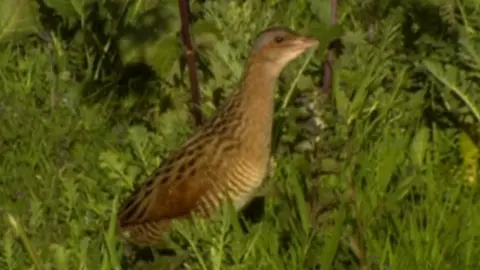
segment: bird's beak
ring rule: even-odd
[[[304,50],[317,46],[319,42],[315,38],[303,36],[293,40],[292,45],[299,49],[303,49]]]

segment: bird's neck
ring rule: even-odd
[[[261,122],[257,124],[267,124],[260,121],[265,121],[271,125],[271,116],[273,115],[274,97],[274,93],[278,76],[277,68],[272,63],[256,62],[250,62],[247,66],[244,72],[240,87],[237,94],[243,108],[246,116],[249,115]]]
[[[270,147],[274,112],[274,92],[276,87],[276,83],[280,72],[279,68],[272,63],[258,62],[252,61],[246,66],[240,86],[238,90],[236,100],[240,103],[238,107],[242,109],[242,117],[244,124],[242,132],[249,141],[248,146],[254,148],[259,148]]]

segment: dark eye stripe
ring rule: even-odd
[[[284,37],[282,36],[276,36],[274,39],[274,40],[276,43],[280,43],[284,41]]]

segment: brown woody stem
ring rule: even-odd
[[[190,36],[189,29],[189,9],[188,0],[179,0],[179,5],[181,20],[181,28],[182,40],[184,45],[190,84],[192,103],[191,108],[191,112],[193,116],[195,123],[197,126],[202,124],[203,120],[201,109],[201,100],[196,68],[196,60],[195,51],[193,48]]]

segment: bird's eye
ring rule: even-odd
[[[284,37],[282,36],[276,36],[274,39],[275,43],[282,43],[284,41]]]

